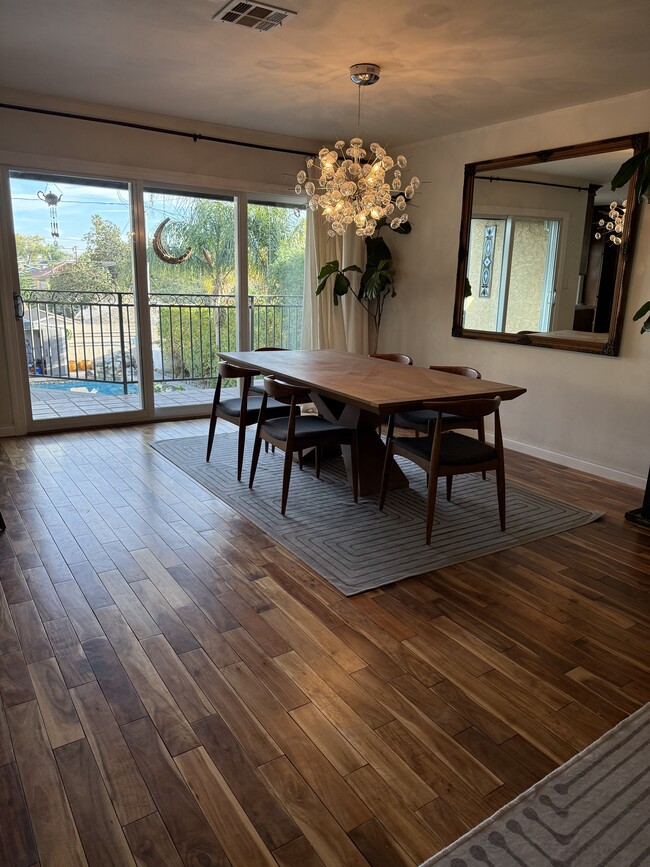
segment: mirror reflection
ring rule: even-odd
[[[611,181],[621,165],[643,145],[645,134],[470,164],[466,169],[454,329],[454,335],[613,354],[617,352],[637,215],[633,200],[627,202],[627,187],[611,192]]]

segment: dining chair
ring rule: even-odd
[[[436,420],[437,413],[424,409],[397,413],[395,422],[398,427],[428,434],[432,434],[432,427]],[[479,438],[483,441],[485,440],[483,419],[463,419],[456,417],[451,413],[443,413],[443,430],[451,430],[460,428],[469,429],[476,429],[479,433]],[[474,368],[462,366],[446,366],[430,365],[428,369],[469,377],[480,380],[481,376],[480,372]]]
[[[285,452],[281,506],[281,514],[285,516],[294,453],[298,452],[302,461],[302,452],[306,449],[315,448],[316,478],[320,478],[322,450],[323,446],[336,445],[348,445],[351,449],[351,468],[354,502],[358,501],[358,459],[356,430],[338,425],[315,415],[300,415],[297,410],[300,405],[311,402],[311,396],[305,388],[280,381],[268,375],[264,380],[265,392],[259,414],[250,472],[249,489],[253,487],[262,441],[267,442]],[[273,401],[289,406],[289,416],[271,417],[266,409]]]
[[[258,384],[257,385],[253,379],[249,389],[249,393],[263,395],[264,393],[264,388],[263,383]],[[260,352],[267,352],[284,351],[282,347],[264,346],[266,347],[258,347],[253,351]]]
[[[247,426],[257,423],[261,406],[265,395],[250,393],[251,382],[254,377],[262,374],[259,370],[240,368],[227,362],[219,362],[217,379],[210,420],[206,456],[207,463],[210,459],[218,417],[239,427],[238,446],[237,480],[241,482],[246,431]],[[225,379],[234,379],[242,381],[241,397],[221,399],[222,386]],[[267,417],[271,418],[288,415],[289,411],[287,405],[273,401],[267,402],[266,409]]]
[[[425,470],[428,475],[428,486],[426,524],[426,543],[431,544],[432,531],[436,500],[438,477],[446,477],[447,500],[451,500],[453,476],[494,469],[496,473],[499,514],[501,530],[505,532],[506,520],[505,479],[502,437],[499,413],[500,397],[474,399],[427,401],[424,405],[425,409],[437,415],[432,434],[422,438],[394,436],[396,416],[392,415],[389,420],[384,468],[382,476],[379,509],[383,511],[393,455],[400,455],[410,460]],[[471,420],[495,414],[495,437],[494,446],[473,437],[453,431],[443,431],[443,416],[453,410],[453,415]]]
[[[389,353],[383,354],[371,353],[368,357],[376,358],[407,365],[413,365],[413,359],[409,355],[398,353]]]

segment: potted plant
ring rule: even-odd
[[[379,331],[385,303],[388,297],[395,297],[394,273],[391,250],[379,233],[388,224],[385,217],[378,221],[375,235],[365,238],[366,262],[364,271],[357,265],[351,265],[341,269],[337,259],[327,263],[319,271],[316,295],[321,294],[330,278],[334,277],[332,297],[334,305],[338,306],[340,298],[351,292],[367,312],[372,323],[372,332],[370,342],[371,353],[376,352],[378,343]],[[353,289],[347,272],[362,274],[358,290]],[[392,230],[400,234],[408,234],[411,230],[411,224],[407,222]]]
[[[638,173],[634,193],[640,203],[644,198],[647,203],[650,199],[650,148],[635,155],[622,164],[612,181],[611,188],[615,190],[626,185],[637,169]],[[644,527],[650,528],[650,472],[649,472],[644,495],[642,507],[626,512],[625,516],[627,520]],[[650,332],[650,300],[648,300],[634,313],[633,320],[637,321],[646,317],[641,326],[641,333]]]

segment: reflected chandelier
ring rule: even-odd
[[[394,159],[376,142],[369,144],[370,156],[364,148],[362,138],[358,136],[350,139],[348,147],[343,139],[336,141],[332,149],[324,146],[315,157],[306,160],[306,169],[297,173],[295,193],[309,196],[308,205],[314,212],[320,208],[329,225],[328,236],[344,235],[349,225],[355,225],[357,236],[372,236],[382,218],[389,220],[391,228],[395,229],[408,221],[407,202],[420,186],[420,180],[414,176],[403,187],[402,170],[407,168],[407,158],[401,154]],[[372,64],[355,64],[350,69],[350,78],[359,88],[357,125],[360,130],[361,88],[379,81],[380,67]]]
[[[599,239],[605,237],[616,246],[622,245],[622,234],[624,229],[627,206],[627,200],[624,200],[620,206],[616,201],[610,202],[609,221],[601,218],[598,223],[599,231],[596,231],[594,238]]]

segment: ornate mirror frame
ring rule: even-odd
[[[463,194],[452,336],[530,346],[536,346],[614,356],[618,355],[624,321],[625,306],[640,212],[640,207],[633,193],[636,180],[636,173],[631,179],[628,186],[629,191],[625,223],[615,279],[613,302],[607,340],[590,338],[590,332],[585,331],[583,336],[558,336],[552,334],[494,332],[469,329],[463,326],[466,281],[475,179],[477,174],[499,170],[631,149],[636,153],[648,148],[648,132],[631,135],[466,164]]]

